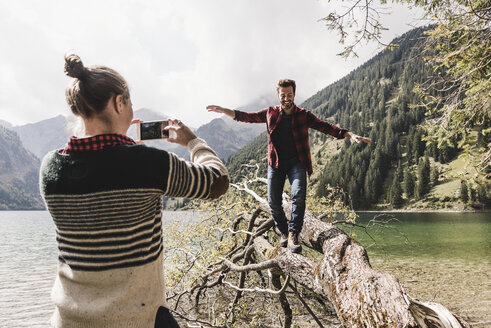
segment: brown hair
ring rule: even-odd
[[[277,85],[277,92],[278,92],[280,87],[286,88],[291,86],[293,88],[293,92],[295,95],[296,89],[296,84],[294,80],[290,79],[280,79]]]
[[[108,102],[113,96],[122,95],[124,104],[129,100],[129,90],[125,80],[117,71],[105,66],[95,66],[85,67],[82,62],[79,56],[75,54],[65,54],[65,74],[73,78],[66,90],[66,100],[72,112],[76,115],[84,117],[90,117],[94,114],[102,112],[106,107]]]

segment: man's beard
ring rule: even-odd
[[[281,102],[282,107],[283,109],[287,109],[287,110],[292,108],[294,103],[292,102],[288,102],[284,101],[286,102]]]

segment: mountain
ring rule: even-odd
[[[353,144],[348,140],[337,141],[312,129],[309,133],[314,174],[310,177],[309,188],[312,195],[324,196],[329,193],[328,186],[338,186],[347,193],[346,201],[356,209],[431,208],[454,208],[458,202],[455,198],[461,187],[460,181],[452,175],[464,172],[471,174],[471,169],[460,163],[454,147],[448,144],[439,149],[434,145],[429,146],[423,141],[424,132],[419,126],[425,119],[425,111],[409,104],[419,104],[420,98],[413,88],[428,79],[428,67],[422,57],[423,46],[425,41],[424,28],[417,28],[394,40],[395,50],[384,50],[343,78],[321,90],[299,106],[310,110],[320,118],[329,121],[360,135],[372,138],[372,144]],[[233,180],[240,180],[247,170],[242,164],[256,163],[260,165],[259,175],[265,176],[267,165],[267,134],[263,133],[229,158],[226,163]],[[471,206],[479,206],[488,198],[485,191],[483,195],[479,195],[487,186],[475,186],[474,191],[468,194],[474,197]],[[461,209],[465,204],[459,203]]]
[[[220,158],[226,159],[236,152],[260,134],[266,130],[266,124],[246,124],[235,121],[224,114],[221,118],[217,118],[199,128],[196,132],[197,136],[207,141],[212,148],[216,151]],[[263,108],[276,104],[279,100],[274,96],[265,95],[260,97],[256,100],[242,107],[239,107],[238,110],[249,112],[257,111]]]
[[[69,126],[67,118],[61,114],[56,117],[24,125],[11,127],[18,134],[25,148],[30,151],[39,158],[43,158],[45,154],[54,149],[58,149],[63,148],[66,144],[69,138],[73,133],[69,130]]]
[[[136,118],[140,119],[144,121],[148,121],[165,120],[169,118],[170,117],[166,115],[147,108],[140,108],[134,112],[134,116],[135,120]]]
[[[16,210],[27,209],[44,209],[44,204],[39,193],[38,183],[39,167],[40,163],[38,158],[33,154],[24,148],[20,139],[17,133],[4,127],[0,126],[0,154],[2,154],[0,158],[0,209]]]
[[[8,129],[11,129],[12,128],[12,124],[4,120],[1,120],[0,118],[0,126],[2,126]]]
[[[256,136],[258,135],[250,132],[253,131],[247,131],[242,125],[240,128],[233,126],[237,123],[228,118],[217,118],[199,128],[196,132],[197,136],[207,141],[208,144],[213,148],[220,158],[225,159],[234,153]]]

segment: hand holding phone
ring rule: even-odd
[[[172,143],[176,143],[186,147],[190,140],[196,139],[196,135],[191,131],[192,130],[179,120],[175,119],[169,119],[170,124],[168,128],[171,134],[167,141]]]
[[[169,138],[169,130],[165,129],[169,124],[169,120],[163,121],[156,121],[140,122],[136,124],[137,132],[137,140],[143,140],[164,139]]]

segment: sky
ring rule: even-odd
[[[334,9],[341,10],[346,4],[324,0],[91,0],[82,1],[62,0],[0,0],[0,119],[17,126],[71,113],[65,102],[65,89],[70,79],[63,72],[65,52],[74,52],[80,56],[85,65],[106,65],[120,72],[128,82],[134,110],[144,107],[181,120],[191,126],[199,127],[220,115],[206,112],[206,105],[215,104],[230,108],[238,108],[265,96],[274,98],[276,82],[282,78],[291,78],[297,81],[297,103],[343,77],[382,50],[376,43],[364,44],[358,48],[359,58],[344,59],[336,55],[343,50],[336,32],[328,31],[321,19]],[[383,41],[387,42],[418,25],[419,13],[402,5],[392,6],[387,15],[380,17],[389,30],[383,33]]]

